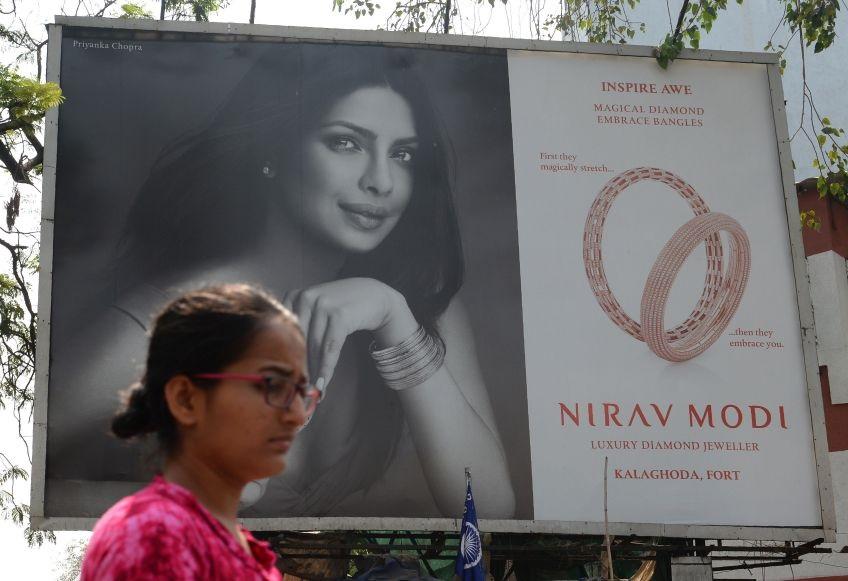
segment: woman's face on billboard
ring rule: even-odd
[[[311,234],[347,252],[362,253],[372,250],[380,244],[395,226],[406,208],[412,195],[415,159],[418,144],[413,115],[409,102],[386,85],[361,88],[338,100],[304,137],[301,168],[296,168],[283,178],[287,205],[299,214]]]

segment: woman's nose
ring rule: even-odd
[[[304,400],[300,397],[295,397],[284,412],[286,421],[296,424],[298,426],[304,425],[309,417]]]
[[[385,196],[391,194],[394,185],[389,160],[384,156],[376,156],[370,160],[366,170],[361,179],[360,185],[362,189],[378,196]]]

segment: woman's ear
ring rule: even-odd
[[[197,387],[188,376],[181,374],[172,377],[164,386],[164,396],[170,412],[179,426],[190,427],[196,424],[205,408],[204,391]]]

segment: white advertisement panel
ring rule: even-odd
[[[595,520],[603,503],[604,459],[609,457],[608,484],[610,521],[774,526],[821,525],[811,424],[788,232],[766,66],[734,63],[678,62],[666,72],[651,60],[601,55],[547,54],[511,51],[509,64],[535,517],[542,520]]]

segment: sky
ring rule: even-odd
[[[4,578],[45,580],[56,579],[57,567],[69,545],[87,537],[89,533],[57,532],[57,543],[35,548],[27,547],[20,529],[6,520],[0,520],[0,565]],[[332,0],[257,0],[256,23],[296,26],[314,26],[328,28],[349,28],[372,29],[386,26],[385,16],[366,17],[359,19],[331,10]],[[456,32],[464,34],[481,34],[484,29],[487,36],[531,37],[531,21],[521,2],[505,6],[497,0],[492,8],[486,2],[472,7],[466,1],[460,19],[455,22]],[[711,46],[739,50],[760,50],[764,43],[762,27],[774,26],[770,19],[758,18],[756,6],[763,2],[745,2],[756,13],[749,19],[737,18],[733,25],[719,19]],[[43,25],[52,21],[53,14],[73,13],[77,6],[93,8],[102,2],[98,0],[17,0],[19,12],[32,33],[43,34]],[[3,444],[2,451],[9,452],[22,464],[27,464],[26,451],[18,436],[17,425],[9,410],[0,410],[0,440]],[[36,189],[24,187],[22,191],[24,212],[19,224],[23,230],[37,230],[39,222],[38,202],[39,194]],[[212,20],[226,22],[246,22],[249,14],[249,0],[232,0],[229,7],[214,15]],[[643,42],[654,43],[667,31],[668,21],[664,4],[661,9],[645,16],[651,25],[652,35]],[[28,482],[15,491],[19,502],[28,502]],[[158,14],[158,1],[141,2],[154,14]],[[791,90],[787,90],[791,125],[793,116]],[[24,425],[25,439],[30,442],[31,427]],[[845,95],[842,88],[834,88],[834,95]],[[10,55],[0,53],[0,60],[8,61]],[[790,77],[784,81],[790,89],[794,82]],[[0,7],[6,7],[11,0],[0,0]],[[820,70],[831,66],[821,60]],[[9,192],[10,188],[5,183],[0,192]],[[384,0],[385,5],[394,5],[394,0]],[[739,10],[733,2],[729,11]],[[554,0],[548,0],[547,4],[555,5]],[[680,4],[675,0],[671,6]]]

